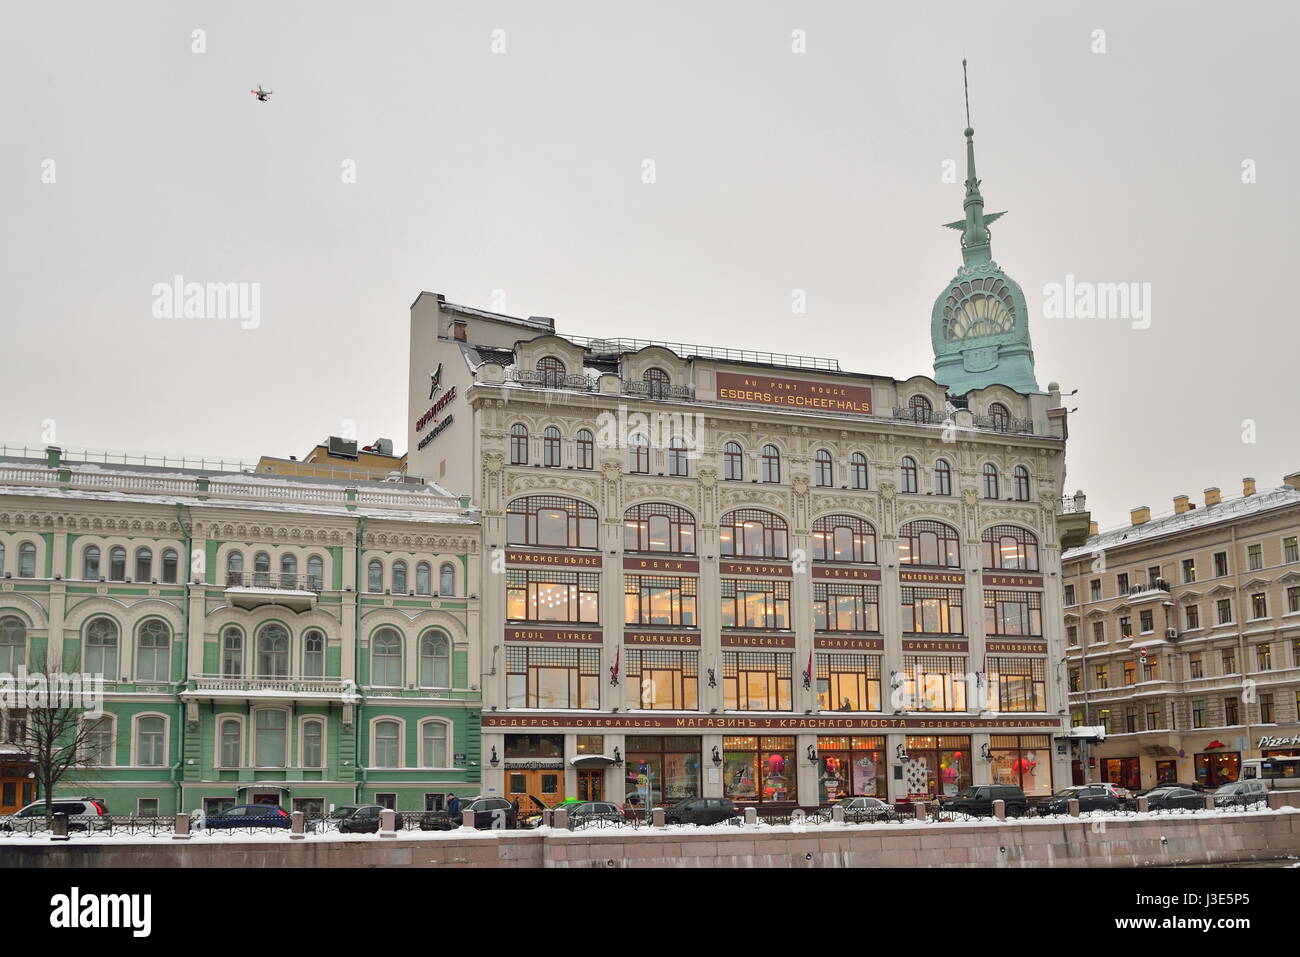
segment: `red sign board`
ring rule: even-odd
[[[900,570],[899,575],[899,582],[913,584],[964,585],[966,576],[961,572],[918,571]]]
[[[825,635],[819,635],[814,638],[816,650],[841,651],[881,651],[884,647],[883,638],[871,638],[841,637]]]
[[[863,581],[880,581],[882,572],[877,568],[861,568],[814,564],[812,568],[812,579],[821,579],[850,580]]]
[[[482,728],[552,728],[647,729],[688,731],[717,730],[805,730],[809,731],[902,730],[959,731],[971,729],[1017,729],[1029,732],[1053,732],[1061,727],[1060,718],[981,718],[972,716],[952,717],[835,717],[792,715],[788,717],[728,715],[612,715],[591,711],[586,713],[512,714],[504,712],[482,714]]]
[[[598,554],[549,553],[508,550],[505,557],[508,564],[594,568],[600,568],[602,564],[602,556]]]
[[[698,647],[701,643],[701,636],[697,633],[636,632],[625,632],[623,638],[624,643],[630,645],[668,645]]]
[[[901,648],[905,652],[938,653],[942,652],[953,653],[967,653],[969,646],[965,639],[902,639]]]
[[[630,571],[661,573],[699,573],[699,561],[670,558],[634,557],[625,557],[623,561],[623,569]]]
[[[983,584],[986,587],[1040,588],[1044,585],[1042,576],[1034,575],[992,573],[983,574]]]
[[[758,373],[735,373],[717,372],[718,401],[830,412],[869,415],[872,411],[871,388],[835,382],[820,382],[807,380],[780,378]]]
[[[987,640],[985,647],[986,652],[992,654],[1045,654],[1047,650],[1047,642],[1031,641],[1021,641]]]
[[[795,647],[795,635],[759,634],[735,634],[724,632],[721,637],[721,646],[732,648],[762,648],[791,649]]]
[[[519,628],[511,627],[505,629],[505,640],[509,642],[536,642],[561,643],[600,644],[602,639],[602,632],[597,629],[565,629]]]
[[[792,577],[792,569],[790,565],[786,565],[763,562],[729,561],[720,561],[720,573],[724,575],[744,575],[768,577]]]

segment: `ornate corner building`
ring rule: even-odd
[[[1039,795],[1069,781],[1059,553],[1086,535],[1087,513],[1062,497],[1067,414],[1055,383],[1042,393],[1035,384],[1023,294],[988,258],[989,238],[971,148],[962,269],[935,309],[936,376],[905,379],[844,371],[834,359],[755,352],[741,347],[560,335],[549,317],[515,318],[420,293],[411,308],[409,451],[412,470],[471,492],[482,517],[483,781],[488,793],[549,804],[567,795],[632,805],[714,796],[766,806],[810,805],[852,794],[899,798],[952,793],[971,783],[1007,782]]]
[[[234,804],[271,803],[319,814],[334,805],[373,801],[409,811],[439,807],[448,795],[478,792],[477,516],[466,504],[427,486],[89,462],[51,448],[44,457],[0,458],[0,671],[82,672],[104,676],[103,709],[86,712],[85,748],[58,791],[103,797],[113,814],[215,811]],[[27,720],[22,707],[0,712],[0,811],[13,812],[35,796],[22,746]]]

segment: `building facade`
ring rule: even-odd
[[[314,813],[361,800],[408,810],[439,807],[451,793],[469,797],[479,791],[478,588],[477,512],[436,487],[98,463],[88,464],[50,448],[45,458],[7,457],[0,462],[0,672],[43,670],[103,674],[103,709],[81,718],[93,725],[82,757],[58,790],[105,797],[113,814],[214,810],[239,803],[273,803]],[[1,811],[23,806],[34,794],[18,747],[26,721],[21,709],[9,709],[0,717]]]
[[[1286,477],[1280,487],[1258,490],[1254,479],[1244,479],[1241,497],[1224,501],[1218,488],[1206,489],[1199,507],[1184,494],[1173,498],[1174,513],[1153,520],[1149,507],[1132,509],[1130,526],[1091,535],[1085,544],[1063,555],[1071,724],[1105,728],[1106,739],[1075,754],[1075,780],[1108,781],[1134,788],[1165,782],[1197,782],[1209,788],[1236,780],[1244,758],[1300,755],[1300,472]]]

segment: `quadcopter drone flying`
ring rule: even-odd
[[[261,102],[268,102],[268,97],[273,94],[274,91],[269,91],[263,90],[259,84],[256,89],[249,91]]]

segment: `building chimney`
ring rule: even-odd
[[[460,318],[456,318],[452,320],[453,340],[462,342],[467,341],[467,324],[465,320]]]
[[[1188,495],[1179,495],[1174,497],[1173,502],[1175,514],[1182,514],[1188,511],[1191,507]]]
[[[1204,490],[1204,502],[1207,507],[1220,503],[1221,499],[1220,489],[1216,487],[1212,487]]]
[[[1251,477],[1246,477],[1242,479],[1243,487],[1243,496],[1250,496],[1256,494],[1256,480]]]
[[[1286,476],[1285,475],[1283,480],[1284,484],[1295,489],[1300,490],[1300,472],[1296,472]]]
[[[1088,533],[1089,537],[1096,537],[1099,533],[1099,524],[1095,521],[1089,522],[1089,528]]]
[[[1141,506],[1131,510],[1131,525],[1136,526],[1149,522],[1151,518],[1151,512],[1149,507],[1145,506]]]

